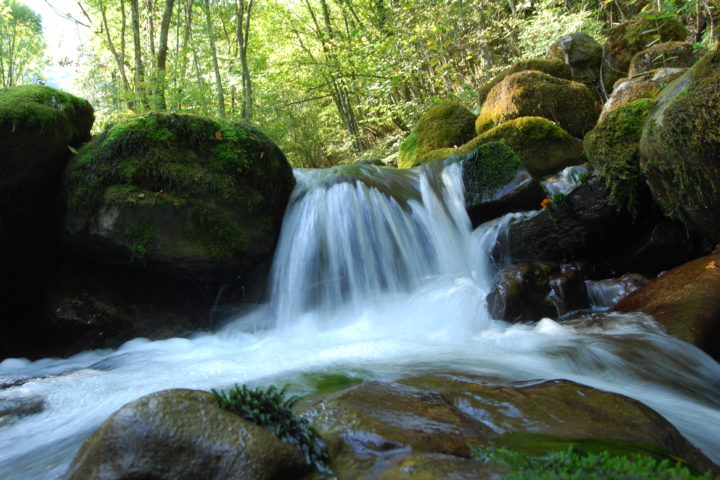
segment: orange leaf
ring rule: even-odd
[[[718,268],[717,264],[715,260],[711,260],[705,267],[705,269],[716,269]]]
[[[215,138],[218,140],[223,140],[222,132],[219,130],[215,132]]]
[[[542,199],[541,206],[543,209],[548,207],[552,202],[552,199],[548,198]]]

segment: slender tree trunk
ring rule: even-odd
[[[209,0],[204,0],[204,8],[206,16],[207,32],[210,46],[213,65],[215,76],[217,97],[218,99],[218,114],[221,118],[225,118],[224,94],[217,53],[210,10]]]
[[[242,70],[242,79],[243,97],[241,113],[242,118],[247,120],[251,119],[253,100],[252,85],[247,57],[248,46],[249,42],[250,26],[251,17],[254,0],[237,0],[237,39]]]
[[[134,103],[130,98],[131,87],[127,78],[124,61],[125,53],[125,29],[126,21],[124,5],[124,0],[120,0],[121,14],[121,47],[119,53],[112,40],[109,29],[105,7],[102,0],[100,0],[99,4],[101,16],[108,46],[115,61],[121,78],[122,86],[124,91],[123,96],[126,100],[126,105],[129,110],[134,110]]]
[[[157,108],[162,111],[167,110],[165,94],[166,72],[166,65],[168,46],[168,33],[174,5],[174,0],[166,0],[162,18],[158,51],[157,58],[157,80],[156,84],[157,100]]]
[[[149,104],[146,93],[145,76],[144,67],[142,59],[142,48],[140,34],[139,7],[138,0],[130,0],[134,48],[135,52],[135,89],[139,96],[145,110],[149,110]]]

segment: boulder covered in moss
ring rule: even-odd
[[[523,167],[520,159],[508,146],[499,142],[492,142],[479,146],[469,154],[457,157],[462,163],[466,210],[474,226],[508,213],[536,208],[544,196],[542,188]]]
[[[682,76],[665,88],[659,96],[657,106],[647,119],[640,144],[642,170],[655,200],[670,217],[679,219],[689,228],[698,232],[714,243],[720,242],[720,50],[716,44],[714,50],[707,54]]]
[[[640,166],[639,144],[646,118],[657,103],[653,98],[641,98],[618,108],[610,113],[604,121],[600,123],[586,135],[584,142],[585,149],[588,159],[604,182],[609,192],[609,201],[618,209],[635,216],[638,212],[638,203],[647,196],[644,178]]]
[[[605,52],[602,78],[604,90],[609,94],[616,80],[627,76],[631,61],[635,54],[644,50],[654,43],[676,41],[684,41],[688,34],[687,29],[674,18],[658,12],[646,12],[631,20],[612,28],[608,34],[604,47]]]
[[[543,117],[556,123],[570,134],[580,138],[593,127],[597,119],[599,109],[590,91],[582,83],[561,79],[536,71],[527,71],[510,75],[494,87],[489,93],[475,124],[479,135],[491,128],[513,119],[521,117]]]
[[[446,101],[436,105],[422,115],[418,123],[408,137],[401,143],[398,158],[398,167],[403,168],[408,168],[418,165],[428,160],[423,156],[433,150],[461,145],[473,138],[475,134],[474,129],[475,115],[458,102]]]
[[[714,253],[674,268],[647,285],[637,290],[621,301],[614,307],[614,311],[627,312],[643,312],[650,315],[664,326],[668,333],[696,346],[720,362],[720,253]]]
[[[572,74],[572,80],[586,84],[591,91],[595,92],[599,78],[602,55],[602,47],[596,40],[586,33],[582,32],[575,32],[560,37],[549,47],[546,56],[549,59],[562,61],[570,67]]]
[[[658,69],[677,68],[689,68],[698,60],[702,53],[701,49],[696,49],[692,43],[681,41],[672,41],[653,45],[648,48],[637,53],[631,58],[628,75],[631,78],[642,73]]]
[[[493,87],[512,74],[524,71],[539,71],[557,78],[567,79],[568,80],[572,78],[572,73],[571,69],[562,58],[552,58],[546,59],[536,58],[534,59],[526,59],[520,60],[494,77],[478,89],[479,104],[484,103],[490,91]]]
[[[38,297],[42,295],[49,276],[59,263],[58,213],[57,196],[63,169],[72,155],[72,149],[77,148],[90,137],[90,130],[94,120],[93,109],[87,101],[53,88],[37,85],[29,85],[0,89],[0,219],[0,262],[2,274],[0,281],[0,320],[4,333],[0,339],[0,358],[6,347],[14,347],[16,330],[24,330],[38,314]]]
[[[603,106],[598,123],[603,123],[609,114],[621,106],[642,98],[647,98],[652,99],[656,98],[664,87],[680,76],[687,70],[683,68],[667,68],[653,70],[633,79],[627,78],[621,79],[617,81],[612,93]]]
[[[149,114],[109,127],[84,147],[68,166],[64,187],[67,210],[65,227],[69,244],[107,262],[142,265],[159,271],[169,271],[188,277],[217,279],[242,274],[272,255],[286,205],[294,183],[292,171],[282,151],[262,133],[241,123],[174,114]]]
[[[167,479],[265,480],[299,478],[310,472],[303,454],[297,447],[283,442],[269,431],[219,407],[215,397],[210,393],[193,390],[176,389],[156,392],[129,403],[116,412],[87,439],[74,458],[64,478],[68,480]]]

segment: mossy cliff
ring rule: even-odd
[[[433,150],[461,145],[469,141],[474,135],[474,127],[475,115],[459,103],[450,101],[446,101],[435,106],[422,115],[417,125],[406,139],[401,144],[398,159],[398,167],[403,168],[410,168],[426,161],[423,155]]]
[[[559,79],[538,71],[525,71],[508,76],[490,91],[475,123],[477,132],[481,134],[493,127],[518,117],[539,116],[555,122],[573,136],[580,138],[593,127],[597,119],[599,111],[593,96],[584,84],[563,79]]]
[[[288,198],[294,182],[291,169],[280,149],[259,131],[238,122],[221,121],[188,115],[152,114],[109,127],[79,152],[68,168],[64,189],[67,206],[66,227],[70,242],[97,251],[121,261],[133,260],[142,264],[161,265],[190,272],[246,267],[271,255]]]
[[[681,77],[664,89],[659,96],[657,107],[650,115],[644,128],[640,145],[642,170],[655,200],[670,217],[679,219],[691,229],[698,232],[714,243],[720,242],[720,53],[717,45]]]

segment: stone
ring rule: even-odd
[[[700,58],[702,51],[694,47],[692,43],[681,41],[673,41],[656,44],[635,54],[631,59],[629,68],[628,75],[631,78],[643,73],[658,69],[679,68],[689,68]]]
[[[572,74],[572,80],[586,84],[590,90],[594,92],[597,90],[602,56],[602,48],[600,44],[589,35],[583,32],[575,32],[560,37],[549,47],[545,58],[562,61],[570,67]]]
[[[572,73],[570,69],[561,58],[554,58],[542,59],[539,58],[535,59],[524,59],[517,62],[494,77],[478,89],[479,102],[480,106],[484,103],[491,89],[503,80],[508,76],[523,71],[537,71],[545,73],[554,77],[568,80],[572,79]]]

